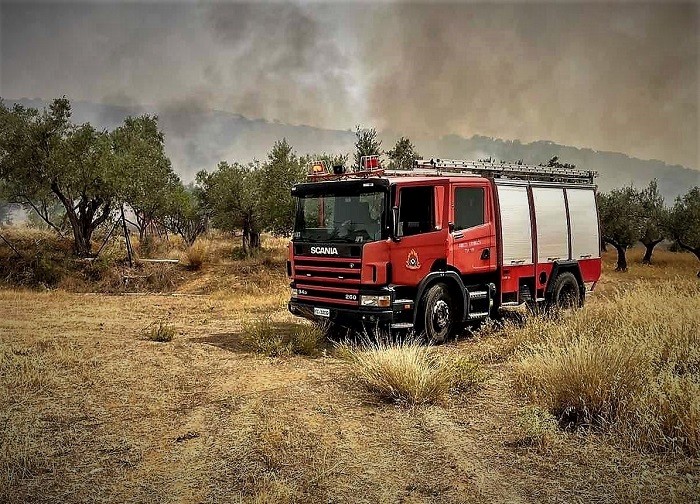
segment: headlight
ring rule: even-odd
[[[298,290],[295,288],[291,288],[291,298],[297,298],[298,296]]]
[[[391,299],[389,295],[383,295],[379,296],[373,295],[362,295],[360,301],[361,306],[376,307],[390,307]]]

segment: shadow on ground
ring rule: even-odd
[[[230,332],[215,333],[202,337],[190,338],[189,341],[195,343],[209,344],[228,351],[239,353],[256,353],[256,347],[243,330]],[[308,328],[307,324],[291,322],[272,322],[270,333],[280,338],[284,341],[288,341],[294,338],[297,333],[304,329]]]

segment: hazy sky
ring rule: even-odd
[[[527,141],[545,139],[564,144],[608,150],[700,168],[700,76],[700,2],[549,3],[244,3],[87,2],[0,2],[0,96],[11,100],[23,97],[49,99],[66,93],[71,99],[118,104],[153,104],[167,111],[212,108],[259,118],[345,130],[359,124],[412,135],[477,134]]]

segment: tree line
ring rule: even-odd
[[[189,246],[211,226],[227,231],[242,231],[242,246],[246,253],[260,247],[260,233],[264,231],[280,234],[288,234],[293,226],[295,207],[290,192],[292,185],[305,179],[307,162],[323,158],[329,165],[346,164],[349,156],[322,154],[298,156],[286,139],[276,142],[265,160],[246,163],[221,161],[213,172],[200,171],[192,184],[185,184],[174,171],[165,151],[165,140],[156,116],[146,114],[136,117],[128,117],[112,131],[101,130],[88,123],[76,124],[72,121],[70,100],[62,96],[42,110],[16,104],[8,108],[0,98],[0,223],[7,223],[12,205],[25,209],[31,223],[44,225],[61,236],[72,235],[75,254],[81,258],[93,255],[92,242],[96,229],[114,224],[121,218],[129,221],[138,231],[140,243],[147,242],[155,230],[161,229],[179,235]],[[365,130],[357,127],[357,164],[360,156],[382,153],[376,130]],[[397,166],[412,163],[413,145],[403,138],[390,155]]]
[[[146,114],[127,118],[112,131],[100,130],[88,123],[76,124],[71,120],[70,101],[64,97],[55,100],[43,111],[16,104],[9,109],[0,99],[0,224],[8,219],[8,204],[20,206],[26,210],[31,221],[42,224],[60,235],[72,234],[75,254],[81,257],[93,256],[92,240],[96,229],[113,224],[127,212],[139,234],[140,243],[147,242],[155,230],[162,229],[179,235],[188,246],[211,226],[229,232],[242,231],[242,248],[246,254],[260,247],[260,234],[265,231],[280,234],[290,234],[294,224],[295,204],[290,193],[291,187],[306,178],[309,161],[322,159],[330,166],[348,163],[348,155],[315,154],[299,156],[285,139],[275,142],[265,160],[246,163],[221,161],[212,172],[199,171],[193,183],[185,184],[174,171],[165,151],[165,140],[156,116]],[[617,270],[627,270],[626,250],[639,241],[646,247],[644,262],[651,262],[654,248],[665,237],[700,258],[700,188],[694,187],[667,208],[654,180],[643,190],[627,187],[598,194],[603,242],[612,245],[618,252]],[[401,137],[390,150],[384,151],[376,130],[357,126],[354,165],[359,167],[362,156],[387,154],[390,169],[410,169],[419,154],[410,139]],[[554,157],[545,166],[574,168]]]
[[[639,242],[645,246],[645,252],[642,262],[650,265],[655,247],[665,239],[675,242],[678,248],[692,253],[700,260],[700,187],[692,187],[683,195],[677,197],[673,205],[667,206],[658,189],[656,180],[652,180],[646,188],[638,189],[632,186],[614,189],[607,193],[598,193],[599,212],[603,242],[612,245],[617,251],[616,271],[627,271],[626,250]]]

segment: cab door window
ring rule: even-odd
[[[480,187],[459,187],[455,189],[455,198],[454,211],[455,215],[454,222],[454,227],[455,231],[465,230],[485,223],[485,197],[484,189]]]
[[[409,236],[434,231],[435,229],[435,217],[434,190],[434,186],[419,186],[417,187],[405,187],[400,190],[400,197],[399,218],[400,232],[402,236]]]

